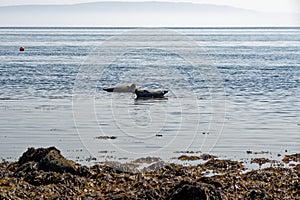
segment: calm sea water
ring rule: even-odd
[[[104,60],[117,49],[104,49],[102,44],[109,42],[118,46],[120,41],[115,37],[132,33],[133,29],[101,28],[0,28],[0,158],[16,160],[29,146],[39,147],[56,146],[69,158],[76,160],[83,160],[90,156],[96,157],[98,161],[109,160],[132,159],[149,156],[156,156],[168,160],[179,155],[178,151],[200,151],[204,153],[211,153],[224,157],[242,159],[246,157],[246,150],[257,152],[263,151],[276,158],[278,153],[282,154],[300,152],[300,28],[212,28],[172,29],[164,48],[156,48],[150,45],[148,41],[165,42],[165,37],[159,37],[158,32],[151,36],[136,32],[134,37],[130,36],[130,44],[140,44],[126,52],[120,52],[104,69],[93,63]],[[113,94],[102,91],[103,87],[135,83],[141,88],[170,90],[165,100],[136,100],[134,94]],[[176,46],[184,55],[172,51],[177,40],[173,38],[172,34],[188,38],[196,48]],[[190,62],[191,58],[201,60],[203,66],[194,65]],[[96,139],[100,136],[117,136],[116,140]],[[96,85],[90,85],[91,78],[96,78]],[[20,46],[26,47],[24,52],[19,51]],[[185,52],[189,59],[184,58]]]

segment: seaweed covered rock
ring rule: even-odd
[[[169,197],[166,199],[179,200],[183,199],[188,200],[192,200],[211,199],[227,199],[226,196],[213,186],[208,184],[200,184],[196,182],[182,181],[172,189],[170,190]]]
[[[28,148],[28,149],[19,159],[18,163],[20,167],[19,169],[23,167],[23,165],[27,165],[28,163],[35,162],[36,166],[39,170],[47,171],[60,172],[60,173],[67,172],[74,174],[76,173],[77,169],[76,163],[67,159],[61,155],[60,151],[54,147],[50,147],[48,148],[37,148],[39,149],[32,148]]]
[[[234,172],[241,171],[243,169],[243,165],[239,162],[236,161],[226,160],[210,159],[210,160],[203,164],[203,165],[205,168],[213,170],[215,172],[219,173],[230,172]]]
[[[59,150],[54,147],[51,147],[47,148],[28,148],[28,149],[19,159],[17,163],[16,163],[18,167],[15,172],[21,172],[19,171],[25,172],[41,170],[46,172],[48,171],[62,173],[67,172],[73,174],[86,176],[90,174],[88,169],[77,164],[73,161],[67,159],[63,156],[61,154]]]
[[[300,173],[298,163],[294,168],[288,167],[272,167],[255,170],[253,169],[247,172],[243,171],[243,163],[234,161],[211,159],[204,163],[196,166],[184,166],[179,164],[167,163],[158,170],[141,172],[136,173],[123,171],[108,165],[104,163],[95,165],[89,168],[65,159],[55,147],[44,149],[29,148],[17,162],[11,163],[4,161],[0,162],[0,199],[299,199]]]
[[[171,192],[169,199],[174,200],[179,200],[183,199],[190,200],[196,200],[207,199],[207,196],[203,187],[202,188],[200,184],[182,183],[182,182],[178,184],[180,185],[175,186]]]
[[[295,162],[300,162],[300,153],[296,153],[296,154],[289,155],[285,155],[285,157],[283,159],[284,163],[288,163],[292,161]]]
[[[19,158],[18,162],[10,164],[7,169],[15,173],[12,175],[17,178],[20,178],[29,183],[36,186],[52,184],[61,184],[65,183],[66,176],[72,175],[71,178],[75,180],[76,179],[75,175],[89,177],[92,175],[90,170],[85,166],[83,166],[65,158],[65,157],[61,155],[60,151],[54,147],[47,148],[30,148]]]

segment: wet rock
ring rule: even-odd
[[[294,169],[298,171],[300,171],[300,164],[298,164],[294,166]]]
[[[236,161],[226,160],[211,159],[204,163],[203,166],[208,169],[213,170],[218,173],[230,172],[242,170],[243,169],[243,165],[239,162]]]
[[[133,163],[137,163],[141,164],[142,163],[146,163],[148,164],[161,161],[161,159],[157,157],[152,157],[148,156],[148,157],[136,159],[137,160],[132,161]]]
[[[183,200],[181,199],[190,200],[196,200],[207,199],[207,196],[204,189],[199,184],[195,185],[188,183],[182,183],[181,181],[179,185],[178,185],[172,190],[170,195],[168,199],[173,200]]]
[[[91,171],[88,167],[84,166],[77,166],[77,169],[76,174],[80,176],[89,177],[93,175],[94,174],[93,171]]]
[[[214,159],[218,157],[213,155],[207,154],[203,154],[200,156],[200,160],[201,159],[205,160]]]
[[[201,158],[198,156],[191,156],[183,155],[177,158],[179,159],[177,160],[186,161],[199,160]]]
[[[266,196],[266,191],[262,189],[263,190],[258,190],[252,189],[252,191],[251,189],[247,195],[248,198],[253,199],[267,199]]]
[[[213,185],[217,188],[222,187],[222,184],[219,182],[214,179],[216,178],[208,177],[202,177],[197,180],[197,181]]]
[[[266,158],[253,158],[252,160],[251,158],[251,163],[256,163],[260,165],[260,166],[266,163],[270,163],[272,161],[270,159]]]
[[[157,171],[162,168],[163,168],[164,164],[165,165],[167,164],[163,161],[157,161],[159,162],[154,162],[154,163],[148,166],[143,168],[142,172]]]
[[[257,151],[259,152],[254,152],[254,154],[270,154],[270,152],[268,151]]]
[[[76,163],[67,159],[61,155],[59,150],[54,147],[51,147],[47,148],[39,148],[37,149],[33,148],[29,148],[20,158],[18,162],[19,166],[19,170],[24,166],[21,166],[25,164],[25,169],[28,164],[29,163],[34,162],[34,164],[39,170],[48,171],[61,172],[59,173],[68,172],[74,174],[75,174],[77,170]],[[28,165],[33,167],[31,163]]]
[[[61,173],[65,172],[82,176],[90,176],[91,172],[86,166],[82,166],[72,161],[67,159],[61,155],[60,151],[54,147],[50,147],[48,148],[28,148],[28,149],[11,168],[12,171],[14,171],[16,176],[21,176],[27,173],[37,171],[43,171],[48,172],[48,171]]]
[[[285,155],[285,157],[283,159],[284,162],[287,163],[288,163],[292,161],[296,162],[300,162],[300,153],[296,153],[296,154],[289,155]]]
[[[246,152],[247,154],[251,154],[254,153],[250,150],[247,150]]]
[[[168,198],[166,199],[179,200],[183,200],[181,199],[189,200],[193,200],[212,199],[225,199],[227,198],[212,186],[210,185],[201,184],[194,182],[182,181],[172,189],[171,190]]]
[[[34,171],[38,171],[39,169],[39,163],[34,161],[29,161],[19,166],[15,171],[16,174],[20,173],[18,172],[22,173],[25,173]]]
[[[201,153],[201,151],[176,151],[173,153],[179,153],[190,154],[194,154]]]
[[[31,173],[24,177],[24,180],[31,184],[36,186],[43,185],[53,184],[57,184],[61,182],[61,179],[60,174],[53,172],[42,172],[40,173]]]
[[[98,136],[94,138],[99,139],[106,139],[104,140],[111,139],[115,139],[118,137],[114,136]]]

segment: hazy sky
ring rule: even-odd
[[[182,2],[205,3],[209,3],[225,5],[234,6],[236,7],[252,9],[261,11],[282,12],[289,12],[291,13],[300,12],[300,0],[158,0],[156,1],[175,2]],[[89,2],[94,2],[98,0],[51,0],[51,2],[42,0],[0,0],[0,6],[11,5],[37,4],[69,4]],[[104,0],[107,1],[132,1],[137,2],[140,0]]]

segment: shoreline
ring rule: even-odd
[[[247,171],[243,171],[245,165],[241,162],[228,160],[220,160],[212,156],[205,155],[206,159],[204,163],[193,166],[184,166],[180,164],[157,162],[157,165],[152,165],[152,170],[144,171],[129,171],[124,168],[111,165],[107,163],[98,164],[88,167],[67,159],[61,155],[59,150],[54,147],[47,148],[30,148],[21,156],[17,162],[8,162],[3,160],[0,164],[0,199],[58,199],[56,198],[66,199],[70,198],[77,199],[95,198],[100,199],[204,199],[210,198],[217,199],[284,199],[300,199],[300,193],[299,189],[300,181],[300,154],[287,155],[282,159],[285,164],[292,163],[289,167],[280,166],[276,166]],[[258,164],[269,161],[263,158],[259,160],[255,160]],[[182,157],[182,159],[193,159],[188,157]],[[148,163],[148,159],[142,161]]]

